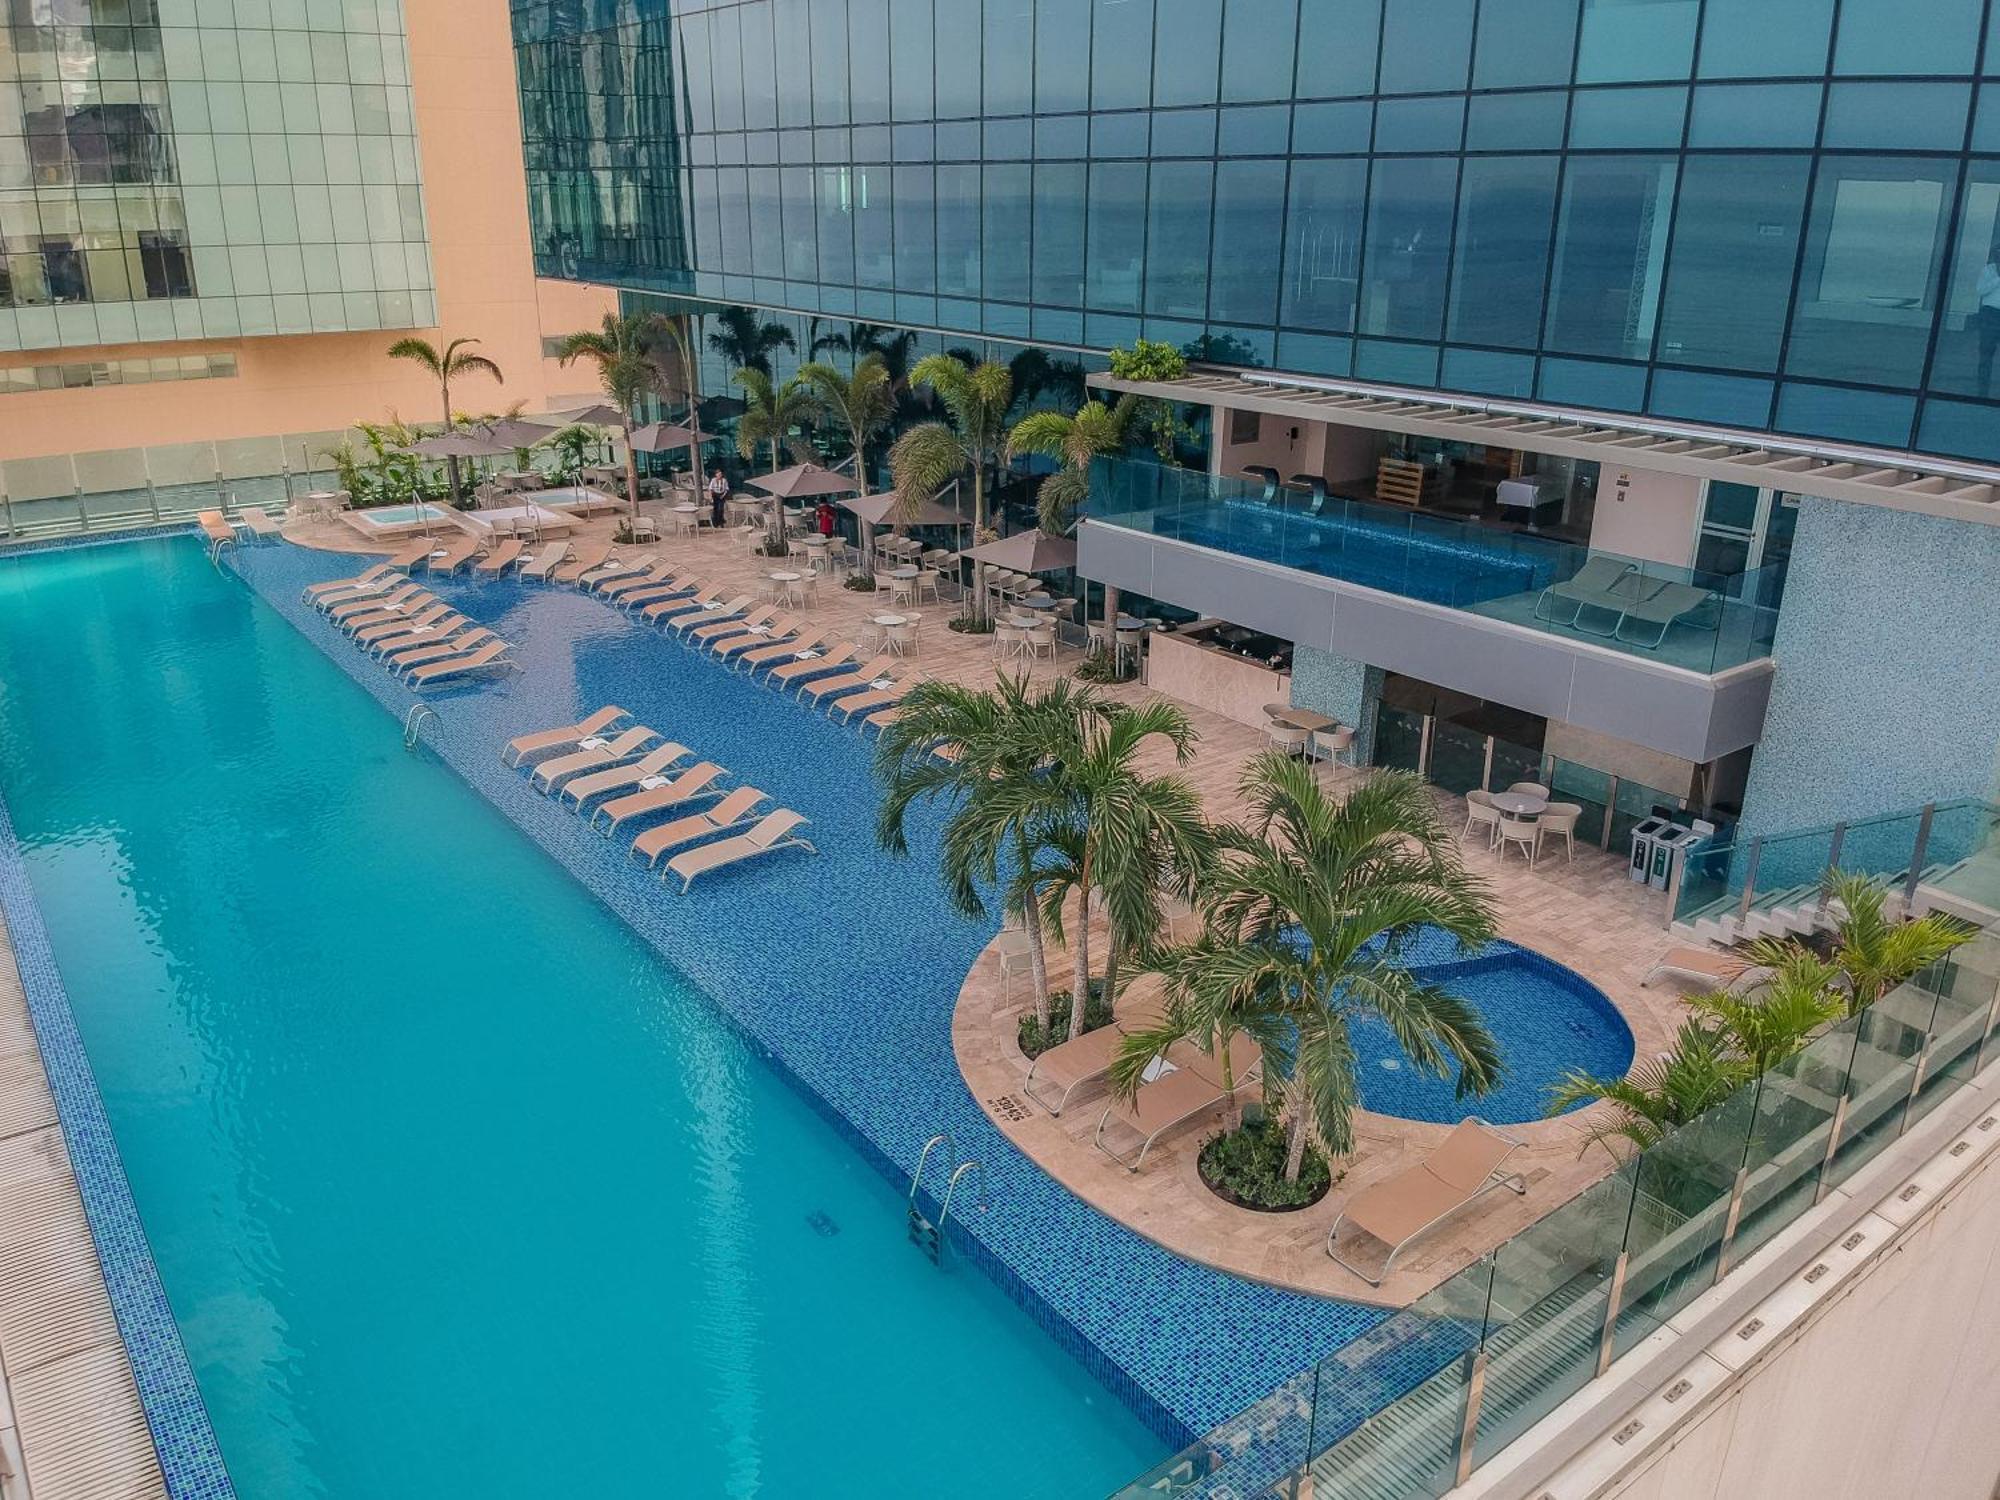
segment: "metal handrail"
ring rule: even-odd
[[[967,1159],[959,1164],[950,1177],[941,1206],[937,1227],[941,1245],[952,1201],[960,1181],[967,1173],[976,1169],[979,1174],[979,1195],[978,1212],[985,1213],[989,1206],[988,1180],[982,1162],[977,1159]]]
[[[948,1144],[956,1151],[955,1140],[949,1131],[941,1131],[930,1138],[924,1145],[912,1176],[907,1202],[908,1207],[914,1211],[924,1169],[933,1150],[941,1144]]]
[[[405,717],[403,741],[405,749],[414,751],[420,742],[424,724],[438,722],[439,716],[431,704],[421,702],[412,706]]]

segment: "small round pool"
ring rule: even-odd
[[[1635,1048],[1632,1031],[1609,998],[1577,973],[1531,950],[1498,940],[1472,956],[1460,955],[1441,933],[1434,943],[1427,933],[1404,955],[1409,967],[1476,1006],[1498,1043],[1504,1067],[1498,1087],[1484,1096],[1457,1096],[1454,1077],[1438,1078],[1416,1069],[1384,1023],[1369,1017],[1352,1024],[1361,1102],[1370,1112],[1446,1124],[1474,1114],[1496,1125],[1543,1119],[1551,1086],[1573,1069],[1615,1079],[1631,1066]]]

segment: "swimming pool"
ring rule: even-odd
[[[180,540],[76,549],[0,563],[0,780],[166,1288],[240,1494],[454,1500],[454,1496],[914,1494],[968,1473],[1006,1474],[1010,1494],[1099,1494],[1152,1459],[1161,1442],[980,1274],[933,1267],[902,1241],[901,1195],[648,945],[444,765],[403,752],[394,719],[258,598]],[[950,917],[927,869],[885,869],[873,890],[961,966],[980,933]],[[773,1003],[801,1008],[789,971],[756,949]],[[730,902],[678,911],[712,932],[734,924]],[[803,919],[841,939],[838,906],[821,905]],[[830,948],[818,960],[846,985],[851,961]]]
[[[1365,1017],[1352,1027],[1362,1106],[1377,1113],[1436,1123],[1454,1123],[1471,1113],[1497,1125],[1543,1119],[1552,1085],[1573,1069],[1602,1077],[1622,1077],[1631,1064],[1636,1046],[1629,1026],[1609,998],[1577,973],[1542,955],[1502,940],[1469,957],[1434,950],[1409,955],[1411,969],[1475,1004],[1499,1046],[1504,1068],[1498,1086],[1485,1095],[1458,1098],[1452,1078],[1441,1079],[1416,1069],[1384,1022]]]
[[[404,534],[430,526],[451,523],[452,511],[423,502],[409,504],[350,510],[341,513],[348,523],[365,534],[388,537]]]

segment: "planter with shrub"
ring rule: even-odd
[[[1051,1047],[1068,1040],[1072,991],[1064,990],[1052,993],[1050,999],[1051,1022],[1049,1032],[1043,1033],[1032,1008],[1022,1014],[1018,1022],[1017,1041],[1024,1056],[1032,1060]],[[1113,1018],[1112,1007],[1104,997],[1102,977],[1092,977],[1083,1028],[1087,1032],[1109,1024]]]
[[[1287,1182],[1284,1176],[1287,1142],[1285,1128],[1275,1118],[1264,1118],[1210,1138],[1202,1147],[1197,1165],[1203,1181],[1217,1196],[1234,1205],[1261,1212],[1287,1212],[1309,1207],[1321,1200],[1344,1173],[1334,1174],[1325,1155],[1308,1145],[1297,1183]]]

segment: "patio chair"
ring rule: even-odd
[[[1049,1048],[1034,1059],[1021,1091],[1055,1116],[1060,1116],[1077,1089],[1106,1078],[1128,1035],[1159,1026],[1166,1016],[1163,987],[1151,976],[1152,982],[1142,995],[1134,993],[1145,980],[1137,981],[1110,1023]],[[1037,1087],[1052,1094],[1048,1099],[1037,1091]]]
[[[763,603],[738,615],[730,614],[702,623],[692,623],[693,617],[687,617],[690,622],[683,629],[678,621],[669,623],[668,629],[680,635],[686,641],[698,647],[704,647],[712,642],[736,636],[778,617],[779,611],[775,605]]]
[[[867,690],[835,699],[828,711],[829,717],[840,716],[843,721],[851,724],[857,715],[898,703],[907,695],[913,684],[907,681],[895,681],[880,679],[884,686],[870,686]]]
[[[630,717],[629,712],[619,707],[607,705],[598,709],[581,721],[565,726],[518,736],[503,747],[500,755],[503,765],[518,765],[529,756],[575,744],[584,739],[604,732],[622,720]]]
[[[684,894],[700,875],[786,849],[801,849],[807,852],[818,852],[809,841],[793,836],[793,830],[810,821],[793,810],[780,809],[767,815],[745,833],[712,842],[674,856],[662,877],[681,876]]]
[[[530,783],[544,793],[555,791],[567,778],[639,756],[649,743],[662,737],[646,726],[632,726],[609,740],[598,735],[579,740],[574,750],[539,763],[531,774]]]
[[[1497,842],[1499,834],[1500,812],[1493,804],[1489,793],[1473,788],[1466,793],[1467,820],[1461,834],[1461,840],[1469,839],[1475,827],[1484,829],[1486,844],[1489,849]]]
[[[593,826],[600,815],[606,820],[602,830],[608,837],[615,834],[620,824],[637,817],[682,806],[696,798],[718,796],[720,790],[712,784],[726,773],[718,763],[704,761],[670,778],[660,778],[657,785],[643,787],[629,794],[601,804],[592,818]],[[639,834],[627,853],[647,855],[649,865],[655,864],[663,848],[657,836],[658,828]]]
[[[1636,565],[1618,558],[1597,556],[1589,558],[1572,578],[1546,586],[1538,596],[1533,613],[1536,618],[1553,623],[1573,625],[1584,607],[1617,607],[1612,588],[1637,572]],[[1561,616],[1556,612],[1565,604],[1569,606],[1567,616]]]
[[[625,578],[643,575],[657,563],[657,553],[647,552],[626,560],[610,559],[597,568],[580,575],[577,580],[579,588],[595,593],[604,585]]]
[[[1537,819],[1536,840],[1531,863],[1538,861],[1544,843],[1558,837],[1564,842],[1567,859],[1573,863],[1575,828],[1584,810],[1581,804],[1565,803],[1551,803]]]
[[[727,661],[740,654],[776,643],[787,643],[794,637],[801,624],[797,617],[786,612],[777,612],[758,622],[740,621],[741,628],[734,633],[726,633],[707,641],[708,651],[719,659]]]
[[[366,595],[331,604],[324,612],[338,625],[368,614],[385,610],[395,610],[427,595],[426,591],[416,584],[404,583],[382,595]]]
[[[422,608],[397,618],[371,622],[353,629],[350,633],[356,644],[366,649],[382,639],[415,630],[435,627],[455,613],[450,606],[433,598]]]
[[[742,594],[727,602],[717,599],[697,602],[695,608],[673,612],[659,621],[668,633],[680,635],[721,624],[735,624],[755,609],[773,610],[772,606],[756,606],[752,594]]]
[[[1027,655],[1032,659],[1045,653],[1052,662],[1057,658],[1057,642],[1055,626],[1051,623],[1043,623],[1027,628],[1024,632]]]
[[[247,507],[239,513],[236,524],[249,532],[253,539],[259,542],[276,540],[282,538],[282,526],[260,507]]]
[[[369,609],[350,614],[337,622],[342,631],[351,635],[357,630],[383,623],[402,625],[408,623],[429,609],[441,606],[441,602],[427,590],[418,589],[408,597],[375,609]]]
[[[1539,838],[1540,816],[1518,817],[1501,812],[1496,829],[1496,843],[1504,860],[1508,845],[1516,845],[1521,848],[1525,859],[1532,865]]]
[[[408,574],[418,567],[426,565],[433,545],[428,538],[421,538],[404,546],[389,559],[387,566],[399,572]]]
[[[643,571],[612,578],[594,585],[593,589],[601,598],[620,604],[629,596],[643,590],[670,584],[676,575],[678,565],[671,562],[658,562]]]
[[[1495,1187],[1506,1186],[1520,1196],[1527,1192],[1524,1175],[1504,1172],[1504,1166],[1521,1144],[1474,1117],[1461,1120],[1442,1144],[1423,1161],[1353,1194],[1326,1235],[1326,1252],[1331,1258],[1375,1287],[1381,1286],[1398,1254],[1413,1240]],[[1348,1222],[1389,1247],[1379,1273],[1372,1275],[1343,1257],[1336,1248],[1341,1225]]]
[[[691,612],[702,618],[712,618],[702,612],[722,606],[722,588],[717,585],[703,585],[696,587],[690,584],[674,587],[669,596],[638,605],[638,612],[647,620],[657,624],[668,622],[678,615]]]
[[[1535,796],[1547,799],[1551,793],[1549,787],[1539,782],[1527,781],[1520,781],[1511,784],[1504,789],[1508,793]]]
[[[1225,1086],[1221,1061],[1188,1042],[1174,1043],[1157,1063],[1165,1069],[1141,1085],[1130,1100],[1116,1100],[1105,1109],[1093,1136],[1093,1144],[1135,1173],[1160,1135],[1227,1102],[1235,1092],[1261,1077],[1262,1049],[1245,1032],[1233,1032],[1229,1047],[1229,1083]],[[1137,1153],[1117,1151],[1104,1143],[1105,1130],[1114,1123],[1138,1137]]]

